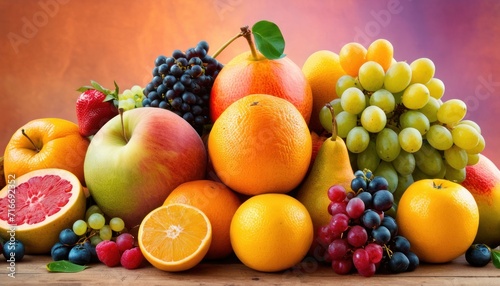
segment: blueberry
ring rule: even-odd
[[[83,245],[91,254],[91,262],[97,262],[99,261],[97,256],[96,249],[95,245],[92,244],[90,240],[87,240]]]
[[[67,228],[62,230],[59,235],[59,242],[66,245],[73,245],[77,243],[79,239],[79,236],[74,233],[74,232],[71,228]]]
[[[91,253],[86,247],[81,244],[76,244],[78,245],[73,246],[70,251],[68,256],[68,260],[73,263],[81,265],[84,265],[90,263],[91,259]]]
[[[3,256],[8,260],[13,260],[13,259],[17,262],[22,260],[24,256],[25,252],[25,248],[22,242],[18,240],[11,241],[9,240],[10,241],[5,241],[3,245]]]
[[[474,244],[469,247],[465,254],[466,261],[471,265],[477,267],[482,267],[488,264],[491,260],[491,250],[487,245],[483,244]]]
[[[71,247],[63,244],[59,242],[56,242],[51,249],[51,256],[53,261],[66,260],[68,260],[68,257]]]

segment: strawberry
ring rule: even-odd
[[[115,102],[118,100],[118,87],[115,82],[115,90],[113,91],[104,88],[95,81],[91,81],[92,86],[83,86],[76,91],[82,92],[76,102],[76,112],[79,129],[79,133],[83,136],[87,137],[96,134],[101,127],[113,117],[120,114]]]

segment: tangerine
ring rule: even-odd
[[[268,94],[285,99],[292,103],[300,112],[307,124],[309,122],[311,115],[313,100],[311,88],[302,71],[291,59],[284,57],[274,60],[270,60],[259,54],[258,58],[254,58],[250,52],[245,52],[235,57],[227,63],[217,76],[211,89],[210,102],[210,114],[212,122],[216,121],[224,110],[229,107],[230,104],[243,97],[250,94]]]
[[[208,154],[216,174],[224,184],[236,192],[247,195],[254,195],[273,192],[278,193],[286,193],[297,187],[307,173],[312,153],[312,139],[307,124],[301,114],[293,104],[286,100],[275,96],[264,94],[252,94],[244,97],[231,104],[221,115],[213,125],[208,140]]]

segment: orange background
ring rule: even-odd
[[[0,151],[4,149],[13,132],[30,120],[45,117],[60,117],[76,122],[75,102],[79,94],[75,89],[94,80],[109,88],[116,82],[124,89],[136,84],[143,86],[149,82],[154,61],[159,54],[168,55],[176,48],[185,50],[203,39],[209,42],[212,53],[239,31],[240,27],[265,19],[275,22],[281,29],[286,41],[285,53],[300,66],[316,50],[327,49],[337,53],[345,43],[356,41],[366,46],[376,38],[386,38],[394,45],[396,59],[410,62],[419,57],[429,57],[436,65],[436,77],[441,78],[447,87],[443,99],[460,98],[469,105],[468,117],[481,125],[487,148],[483,153],[500,166],[499,137],[496,126],[500,107],[500,19],[500,2],[495,0],[473,1],[464,0],[430,1],[397,0],[349,1],[326,1],[212,0],[208,1],[192,0],[98,1],[54,0],[22,1],[0,0]],[[239,38],[217,58],[223,63],[247,49],[245,41]]]

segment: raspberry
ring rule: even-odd
[[[105,240],[103,241],[102,241],[96,245],[96,250],[97,256],[99,260],[100,261],[109,267],[111,267],[119,265],[121,256],[120,253],[119,249],[117,245],[114,241]]]
[[[116,243],[120,252],[124,252],[126,250],[133,248],[134,244],[134,236],[129,233],[121,233],[116,239]]]
[[[120,262],[123,267],[127,269],[133,269],[137,268],[141,265],[143,258],[142,252],[141,251],[139,247],[135,247],[124,251],[121,257]]]

